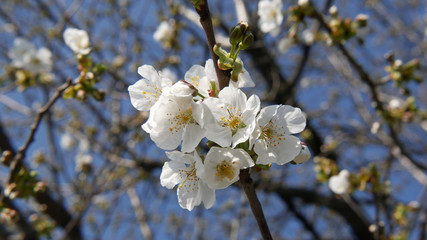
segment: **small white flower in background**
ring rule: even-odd
[[[163,69],[159,71],[159,75],[161,78],[165,78],[170,80],[170,81],[174,82],[178,81],[178,78],[175,72],[174,73],[171,69],[167,68],[163,68]]]
[[[262,32],[266,33],[270,33],[273,36],[277,36],[280,31],[280,26],[283,20],[282,8],[282,4],[281,0],[261,0],[258,4],[258,11],[257,11],[259,18],[258,24]]]
[[[303,39],[305,44],[308,45],[312,45],[314,43],[315,37],[313,31],[310,29],[305,29],[302,33],[302,37]]]
[[[283,38],[279,41],[278,45],[278,49],[280,53],[284,54],[284,53],[288,52],[288,51],[293,44],[294,43],[294,39],[286,37],[284,38]]]
[[[130,98],[132,104],[137,110],[142,111],[149,111],[152,106],[156,103],[162,93],[162,89],[166,87],[172,86],[172,81],[164,75],[159,74],[152,66],[148,65],[143,65],[138,68],[138,72],[143,78],[139,80],[134,84],[128,87]]]
[[[246,151],[239,149],[226,148],[212,147],[207,154],[202,167],[199,169],[197,169],[197,174],[210,188],[215,189],[223,189],[229,186],[233,183],[239,180],[239,174],[241,169],[245,169],[254,166],[254,162]]]
[[[375,121],[372,125],[370,131],[372,134],[377,134],[379,129],[380,129],[381,125],[382,124],[378,121]]]
[[[203,107],[200,102],[193,102],[191,93],[195,91],[181,81],[166,89],[160,98],[151,109],[148,121],[141,127],[150,134],[150,138],[155,142],[158,147],[167,150],[172,150],[177,148],[182,141],[181,151],[186,152],[192,152],[204,136],[205,130],[202,128],[203,124],[202,118],[203,114]]]
[[[215,191],[207,186],[207,184],[200,180],[196,173],[201,166],[203,165],[199,156],[196,152],[191,154],[187,154],[178,151],[166,152],[167,157],[172,160],[165,163],[162,169],[160,180],[161,185],[171,190],[176,185],[178,185],[177,191],[178,201],[181,207],[191,211],[194,207],[199,205],[203,202],[205,208],[211,208],[215,201]]]
[[[13,67],[20,68],[36,73],[47,73],[51,71],[52,67],[52,62],[51,58],[52,54],[50,50],[44,47],[37,50],[33,43],[25,39],[21,38],[16,38],[14,41],[14,47],[8,52],[8,56],[11,58]]]
[[[293,160],[300,154],[302,147],[298,138],[289,134],[296,134],[301,132],[305,128],[306,120],[304,115],[299,108],[295,108],[287,105],[273,105],[262,108],[256,120],[257,124],[256,128],[251,137],[250,141],[250,145],[254,144],[254,150],[258,155],[257,164],[264,164],[275,163],[282,165]]]
[[[91,51],[89,37],[88,33],[84,30],[82,30],[74,28],[68,28],[64,31],[63,36],[64,40],[67,46],[68,46],[72,49],[75,54],[82,55],[87,55]]]
[[[92,201],[98,208],[103,209],[107,209],[109,206],[109,202],[108,198],[104,195],[95,195],[92,199]]]
[[[345,170],[341,170],[338,175],[332,176],[329,180],[329,181],[328,185],[332,192],[333,192],[336,194],[343,194],[348,193],[348,192],[350,188],[350,173],[349,171],[344,169]]]
[[[298,0],[298,5],[302,7],[307,7],[309,4],[309,0]]]
[[[306,162],[309,158],[310,160],[311,154],[307,146],[306,145],[301,143],[301,150],[299,154],[297,155],[293,161],[294,162],[298,164],[299,164]]]
[[[174,29],[170,21],[164,21],[162,22],[161,22],[154,34],[153,36],[154,40],[155,40],[163,45],[166,49],[169,48],[170,48],[170,41],[173,39],[174,35]]]
[[[397,98],[393,98],[393,99],[389,101],[388,106],[390,110],[394,110],[399,109],[403,106],[404,102],[401,100]]]
[[[88,152],[90,149],[90,143],[87,139],[83,138],[85,139],[79,139],[79,143],[78,150],[80,153]]]
[[[260,107],[260,101],[257,95],[252,95],[248,100],[244,93],[239,89],[232,87],[226,87],[220,91],[217,98],[206,98],[203,102],[211,112],[206,111],[205,117],[206,138],[214,142],[223,147],[227,147],[232,144],[233,149],[238,144],[248,140],[255,127],[255,119]],[[210,112],[212,116],[208,116]]]
[[[69,150],[74,147],[77,143],[76,139],[70,134],[68,133],[66,133],[62,135],[60,141],[60,145],[63,149],[68,150]]]
[[[36,53],[36,49],[34,45],[34,44],[27,40],[22,38],[16,38],[14,41],[14,46],[8,53],[9,58],[11,58],[12,62],[12,66],[16,67],[17,68],[24,68],[31,60],[35,54]]]
[[[6,23],[0,26],[0,32],[12,33],[16,31],[16,29],[14,25],[10,23]]]
[[[328,11],[329,11],[329,14],[333,16],[338,14],[338,8],[334,5],[330,7]]]
[[[85,153],[87,154],[78,154],[76,157],[76,163],[75,170],[78,172],[90,172],[92,168],[93,157],[89,154]]]
[[[50,50],[44,47],[43,47],[39,49],[38,49],[34,56],[33,56],[28,64],[25,68],[28,70],[32,72],[38,73],[45,72],[50,72],[52,69],[52,59],[51,61],[52,54]]]

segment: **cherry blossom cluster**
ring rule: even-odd
[[[167,157],[171,160],[164,164],[160,178],[162,186],[171,189],[178,185],[177,192],[179,204],[183,208],[191,210],[203,202],[205,208],[211,208],[215,201],[215,190],[225,188],[239,180],[240,170],[256,166],[270,165],[274,163],[281,165],[289,162],[302,163],[310,157],[310,153],[297,137],[292,135],[300,133],[305,127],[306,119],[300,109],[285,105],[274,105],[261,108],[259,96],[253,95],[248,98],[244,92],[239,89],[243,87],[251,87],[255,85],[247,70],[243,68],[235,82],[230,80],[230,85],[220,90],[212,59],[208,60],[204,66],[194,65],[186,72],[184,79],[174,83],[162,73],[155,70],[153,66],[145,65],[138,68],[138,73],[143,77],[128,88],[132,105],[139,111],[149,111],[148,120],[142,125],[142,129],[149,134],[150,138],[160,148],[166,150]],[[200,156],[197,149],[201,142],[206,143],[208,150],[205,156]]]

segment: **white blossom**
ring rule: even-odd
[[[76,157],[76,163],[75,170],[78,172],[87,172],[91,170],[92,166],[93,158],[90,154],[86,153],[82,154],[78,154]]]
[[[187,154],[178,151],[166,152],[167,157],[172,160],[165,163],[162,169],[160,180],[161,185],[171,190],[174,186],[178,185],[177,191],[178,201],[181,207],[191,211],[194,207],[200,205],[202,201],[206,209],[211,208],[215,201],[215,191],[207,186],[197,175],[198,168],[201,168],[203,164],[197,152],[191,154]]]
[[[280,26],[283,20],[282,8],[282,4],[281,0],[261,0],[258,4],[258,12],[259,19],[258,24],[261,30],[265,33],[269,33],[273,35],[273,36],[277,36],[280,30]]]
[[[82,30],[74,28],[68,28],[64,31],[63,36],[64,40],[67,46],[68,46],[72,49],[75,54],[84,55],[88,55],[91,50],[90,46],[90,42],[88,33],[84,30]]]
[[[219,90],[219,85],[212,59],[208,59],[205,64],[205,67],[198,65],[193,65],[186,73],[184,79],[195,87],[202,96],[207,97],[212,96],[215,91]]]
[[[202,167],[199,169],[197,169],[197,174],[210,188],[215,189],[221,189],[225,188],[229,186],[233,183],[239,180],[240,169],[245,169],[254,166],[254,163],[248,153],[241,149],[223,148],[216,147],[212,147],[207,154]]]
[[[60,141],[60,145],[63,149],[68,150],[69,150],[74,147],[77,143],[76,139],[70,134],[68,133],[66,133],[62,135]]]
[[[220,91],[217,98],[208,98],[203,101],[210,111],[205,111],[204,119],[205,121],[206,137],[210,140],[215,142],[222,147],[226,147],[232,145],[233,149],[238,144],[244,142],[249,139],[249,137],[255,127],[255,119],[260,107],[260,101],[257,95],[252,95],[248,100],[244,93],[239,89],[232,87],[226,87]]]
[[[309,4],[310,3],[309,0],[298,0],[298,5],[302,7],[307,7]]]
[[[329,181],[328,185],[332,192],[333,192],[336,194],[343,194],[348,193],[348,192],[350,188],[350,183],[349,176],[350,178],[350,173],[349,171],[344,169],[345,170],[341,170],[338,175],[332,176],[329,180]]]
[[[389,109],[392,110],[400,109],[403,105],[405,103],[401,100],[397,98],[394,98],[390,100],[388,104]]]
[[[153,35],[154,40],[155,40],[163,45],[163,47],[168,48],[170,48],[170,41],[173,39],[174,35],[174,29],[172,25],[169,21],[162,21]]]
[[[143,65],[138,68],[138,72],[143,78],[139,80],[134,84],[128,87],[130,98],[132,104],[137,110],[142,111],[149,111],[152,106],[156,103],[162,93],[162,89],[166,87],[172,86],[172,81],[164,75],[160,75],[152,66],[148,65]]]
[[[302,33],[302,37],[304,41],[305,44],[308,45],[312,45],[314,43],[315,37],[315,36],[312,30],[310,29],[305,29]]]
[[[285,37],[280,40],[278,44],[278,48],[279,52],[283,54],[287,52],[293,44],[294,40],[291,38]]]
[[[52,69],[52,59],[51,61],[52,54],[50,50],[44,47],[43,47],[39,49],[38,49],[34,56],[33,56],[28,64],[25,68],[30,71],[35,73],[50,72]]]
[[[31,61],[31,57],[32,59],[35,54],[36,50],[34,44],[27,40],[22,38],[16,38],[14,41],[14,46],[8,53],[9,58],[11,58],[12,62],[12,66],[16,67],[17,68],[22,68]]]
[[[184,86],[180,84],[176,84],[170,88],[165,89],[165,93],[160,98],[151,109],[148,121],[141,128],[150,134],[150,138],[155,142],[158,147],[167,150],[172,150],[177,148],[182,141],[181,151],[186,152],[192,152],[204,136],[205,131],[202,127],[203,107],[200,102],[194,102],[191,95],[188,95],[188,93]],[[180,89],[183,93],[177,93]],[[187,89],[192,91],[187,85]]]
[[[21,38],[16,38],[14,41],[14,47],[8,52],[8,56],[11,58],[13,67],[20,68],[36,73],[46,73],[51,71],[52,67],[52,62],[51,58],[52,54],[50,50],[44,47],[37,50],[33,43],[25,39]]]
[[[302,147],[298,138],[289,134],[295,134],[300,132],[305,128],[306,122],[305,117],[299,108],[294,108],[287,105],[273,105],[262,108],[256,120],[257,125],[251,136],[250,145],[254,144],[254,150],[258,155],[257,164],[263,164],[276,163],[280,165],[287,163],[295,159],[301,151]]]

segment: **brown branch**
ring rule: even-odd
[[[216,43],[213,27],[207,0],[201,0],[198,6],[195,8],[200,17],[200,22],[205,32],[207,39],[210,53],[212,57],[218,78],[220,90],[221,89],[228,86],[230,78],[229,76],[229,72],[220,70],[218,66],[218,56],[213,52],[213,48]],[[251,207],[251,209],[258,224],[261,234],[264,239],[272,239],[262,208],[257,196],[249,173],[249,169],[241,170],[240,177],[240,183],[247,197]]]
[[[349,206],[349,204],[335,196],[333,197],[328,197],[318,193],[314,190],[311,190],[285,187],[280,184],[272,183],[268,183],[266,184],[260,185],[260,188],[267,192],[273,192],[277,194],[281,199],[285,201],[289,200],[298,199],[302,200],[305,204],[312,204],[320,206],[325,207],[332,210],[336,213],[342,216],[349,224],[353,230],[354,234],[360,239],[367,240],[372,240],[375,238],[369,230],[370,223],[364,216],[363,212],[359,209]]]
[[[243,169],[245,170],[241,170],[239,177],[240,178],[239,182],[243,189],[249,202],[252,212],[254,215],[261,233],[263,239],[272,239],[272,237],[268,226],[260,203],[256,194],[256,192],[253,185],[253,182],[250,176],[249,169]]]
[[[354,58],[343,44],[339,42],[336,42],[335,45],[345,57],[350,64],[355,69],[359,76],[362,81],[368,86],[374,102],[375,109],[382,115],[386,114],[386,111],[384,107],[383,103],[380,99],[378,90],[377,85],[360,63]],[[390,132],[391,138],[394,144],[399,148],[402,155],[409,159],[412,163],[422,170],[427,171],[427,166],[421,164],[414,159],[409,153],[404,146],[400,140],[396,131],[392,124],[385,122]],[[324,19],[321,13],[315,10],[313,16],[330,35],[332,34],[332,30]]]
[[[215,69],[218,79],[220,89],[224,88],[224,87],[228,86],[230,78],[229,73],[220,69],[219,68],[217,63],[219,58],[218,57],[213,51],[213,47],[215,46],[216,42],[211,18],[208,4],[207,0],[202,0],[198,8],[195,8],[200,17],[200,22],[205,32],[207,39],[210,54],[213,60]]]
[[[63,91],[72,84],[72,80],[68,79],[65,83],[58,88],[54,95],[43,108],[40,109],[37,115],[36,120],[31,127],[31,131],[24,145],[19,149],[12,162],[8,183],[12,183],[21,168],[26,168],[23,161],[27,150],[31,143],[33,142],[35,134],[43,117],[60,97]],[[65,228],[72,219],[72,217],[65,208],[53,198],[49,193],[49,189],[45,189],[47,190],[36,193],[34,197],[37,202],[45,206],[44,212],[57,222],[61,227]],[[75,225],[71,230],[69,236],[73,239],[82,239],[80,230],[78,225]],[[8,139],[2,137],[0,143],[1,143],[0,147],[4,150],[8,150],[15,153]],[[2,203],[10,200],[4,194],[2,190],[0,199]],[[0,126],[0,131],[1,135],[5,135],[2,128]]]

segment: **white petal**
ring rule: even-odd
[[[185,164],[191,164],[195,161],[194,159],[194,155],[192,154],[186,154],[182,152],[178,151],[174,151],[170,152],[166,152],[167,157],[174,162],[179,162]]]
[[[201,190],[199,184],[199,180],[195,180],[189,179],[180,184],[177,190],[178,201],[181,207],[190,211],[196,206],[200,205],[202,198]]]
[[[348,192],[350,187],[350,182],[349,180],[350,174],[347,170],[343,169],[338,175],[332,176],[329,180],[329,181],[328,185],[331,190],[332,191],[337,194],[343,194]]]
[[[205,133],[205,130],[200,127],[200,125],[193,124],[189,124],[185,129],[183,134],[183,138],[181,150],[183,152],[193,152],[197,146],[204,137]]]
[[[214,64],[212,59],[210,59],[206,61],[205,65],[205,69],[206,75],[209,81],[214,81],[218,87],[218,81],[215,69]]]
[[[204,204],[204,207],[207,209],[211,208],[215,202],[215,190],[212,189],[208,187],[208,185],[201,181],[199,181],[199,184],[202,197],[202,200]]]
[[[128,89],[130,97],[131,103],[137,110],[142,111],[149,111],[150,109],[158,99],[158,95],[159,93],[153,91],[153,89],[149,87],[147,87],[147,83],[145,79],[141,79],[134,84],[129,86]]]
[[[204,77],[206,76],[205,70],[204,67],[203,67],[199,65],[194,65],[186,72],[184,77],[185,81],[191,84],[195,87],[198,88],[200,83],[200,80]]]
[[[302,144],[302,148],[300,152],[297,156],[293,161],[298,164],[306,162],[309,158],[310,160],[311,154],[307,146],[303,145]]]
[[[207,124],[205,125],[206,133],[206,138],[216,143],[222,147],[227,147],[231,145],[232,137],[232,133],[230,129],[225,127],[221,127],[217,124]]]
[[[257,123],[262,127],[268,124],[276,113],[280,105],[272,105],[262,108],[257,118]]]
[[[265,140],[258,140],[254,145],[254,150],[258,157],[256,161],[257,164],[265,164],[276,163],[278,158],[277,153],[276,153],[270,149],[268,145],[266,144]]]
[[[272,149],[278,154],[277,164],[282,165],[291,161],[300,153],[302,147],[301,146],[300,141],[297,137],[290,135],[286,135],[284,140],[280,141],[275,147],[271,146],[268,146]]]
[[[179,170],[182,164],[182,163],[171,161],[173,162],[166,162],[163,167],[162,170],[160,178],[160,182],[162,186],[171,189],[180,182],[179,174],[178,170]]]
[[[291,135],[303,131],[306,125],[306,119],[304,115],[301,111],[301,109],[292,107],[288,105],[281,105],[278,111],[278,115],[284,117],[286,123],[285,125]]]
[[[138,68],[138,74],[142,76],[144,78],[155,83],[155,82],[159,81],[160,77],[158,73],[153,66],[149,65],[143,65],[139,67]]]

